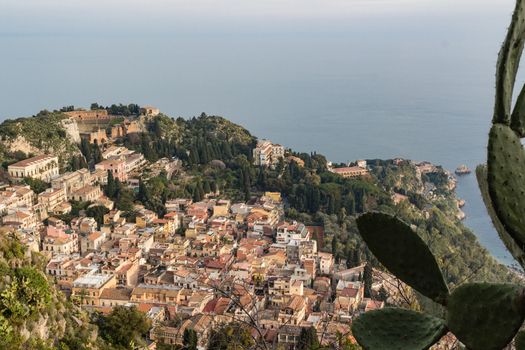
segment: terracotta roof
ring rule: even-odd
[[[102,292],[100,296],[101,299],[122,300],[130,300],[132,289],[128,288],[107,288],[102,291]]]
[[[10,165],[10,167],[25,167],[30,165],[47,160],[50,160],[56,158],[55,156],[45,155],[42,155],[38,156],[26,159]]]

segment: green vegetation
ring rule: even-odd
[[[317,332],[315,328],[313,327],[307,327],[309,328],[304,327],[303,329],[302,327],[297,344],[297,349],[300,350],[312,350],[319,349],[319,342]]]
[[[442,317],[446,312],[446,320],[407,310],[388,308],[363,315],[353,322],[352,330],[361,345],[367,349],[406,349],[422,350],[426,349],[442,337],[449,330],[471,350],[499,350],[511,341],[523,322],[525,315],[525,297],[523,286],[510,284],[470,283],[460,285],[450,294],[442,274],[434,257],[423,240],[411,228],[396,217],[380,213],[368,213],[357,218],[359,230],[369,249],[384,266],[404,282],[428,298],[443,306],[433,309]],[[406,332],[410,332],[410,337],[405,337]]]
[[[92,103],[89,109],[93,110],[106,109],[110,115],[127,116],[140,116],[140,106],[136,104],[130,104],[126,105],[120,104],[113,104],[110,106],[105,107],[96,103]]]
[[[386,309],[370,311],[356,319],[352,324],[352,331],[359,343],[366,349],[413,350],[422,350],[427,349],[440,339],[447,331],[444,321],[440,319],[413,311],[399,308],[384,308]]]
[[[92,336],[95,330],[83,312],[68,302],[61,293],[57,292],[41,270],[43,258],[38,254],[28,252],[16,238],[10,236],[5,232],[1,232],[0,239],[0,269],[1,273],[0,284],[0,349],[18,350],[23,349],[41,349],[45,350],[58,349],[64,350],[71,349],[96,349]]]
[[[78,147],[69,138],[61,122],[68,117],[59,111],[51,112],[45,110],[32,117],[28,118],[20,118],[12,120],[6,120],[0,124],[0,140],[4,143],[0,150],[0,159],[3,159],[3,167],[20,159],[19,154],[9,152],[5,145],[6,142],[14,142],[18,137],[22,137],[25,142],[35,151],[58,155],[61,164],[65,164],[73,155],[78,154]]]
[[[238,350],[247,349],[254,345],[254,341],[247,327],[237,323],[230,323],[232,324],[224,325],[212,330],[209,338],[208,349],[219,350]]]
[[[31,190],[32,190],[37,194],[38,194],[43,192],[50,187],[50,185],[42,180],[27,177],[25,178],[24,179],[24,183],[30,186]]]
[[[146,316],[134,307],[115,306],[112,310],[110,314],[106,316],[99,314],[94,314],[94,322],[99,327],[100,335],[107,343],[112,345],[109,349],[120,350],[131,349],[133,344],[136,346],[145,346],[145,338],[150,328],[150,323]]]

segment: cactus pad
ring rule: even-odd
[[[507,126],[500,124],[495,124],[491,129],[489,137],[487,169],[487,179],[489,192],[492,204],[498,217],[505,229],[517,243],[519,247],[523,247],[525,242],[525,154],[519,138],[514,131]]]
[[[362,315],[353,321],[352,326],[352,333],[360,345],[366,350],[423,350],[427,349],[435,343],[447,332],[444,320],[410,310],[398,308],[385,308],[383,309],[370,311]]]
[[[500,350],[511,341],[523,322],[525,314],[524,288],[518,285],[507,284],[473,283],[463,285],[454,290],[450,296],[448,302],[447,326],[462,343],[470,350]]]
[[[487,174],[487,169],[485,165],[481,165],[476,168],[477,178],[483,200],[494,225],[501,239],[509,251],[520,265],[525,269],[525,254],[520,245],[506,230],[497,215],[494,208],[488,191]]]
[[[525,350],[525,331],[519,331],[515,338],[515,346],[516,350]]]
[[[449,292],[441,272],[434,257],[425,243],[407,224],[392,216],[381,213],[367,213],[357,218],[357,224],[361,235],[370,250],[381,263],[397,277],[424,295],[442,304],[446,301]]]
[[[510,127],[521,137],[525,137],[525,85],[521,91],[517,99],[511,118],[511,122]]]
[[[511,113],[512,96],[516,76],[520,60],[524,45],[525,33],[525,9],[523,0],[517,0],[513,16],[506,37],[499,54],[496,75],[496,93],[493,123],[503,123],[508,125]],[[511,124],[521,126],[520,120],[513,120]],[[516,117],[513,114],[513,119]]]

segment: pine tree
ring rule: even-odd
[[[251,197],[251,183],[249,173],[249,169],[245,168],[246,169],[242,172],[243,176],[242,181],[243,179],[243,187],[245,199],[245,201],[248,201]]]
[[[211,187],[209,182],[206,178],[203,182],[203,190],[205,194],[207,194],[211,192]]]
[[[137,196],[138,199],[144,204],[150,201],[150,194],[148,189],[144,182],[141,179],[139,182],[139,188]]]
[[[332,253],[334,257],[334,259],[337,253],[337,248],[338,242],[337,237],[334,233],[334,235],[332,239],[331,245]]]
[[[204,197],[204,193],[201,182],[198,182],[195,187],[193,193],[193,200],[194,202],[198,202],[202,200]]]
[[[296,349],[299,350],[315,350],[319,348],[319,342],[316,329],[313,327],[303,327],[299,336]]]
[[[197,350],[198,338],[197,334],[194,330],[190,328],[186,328],[184,331],[183,336],[183,346],[184,350]]]
[[[320,201],[321,203],[320,193],[319,189],[317,187],[313,187],[312,190],[312,192],[310,204],[310,212],[312,213],[316,213],[320,208]]]
[[[87,161],[89,162],[92,160],[91,147],[87,139],[83,138],[81,139],[80,148],[81,152],[84,156]]]
[[[364,295],[366,298],[370,298],[371,296],[373,279],[372,274],[372,268],[368,261],[364,267],[363,274],[364,291]]]
[[[96,142],[93,146],[93,150],[92,154],[93,160],[95,164],[101,162],[102,160],[102,153],[97,143]]]
[[[257,181],[257,185],[261,190],[265,190],[267,186],[267,178],[265,169],[263,167],[259,167],[259,171]]]
[[[108,170],[108,175],[107,184],[105,188],[105,194],[110,198],[114,198],[116,193],[116,186],[114,178],[112,172]]]

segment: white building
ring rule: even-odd
[[[253,150],[254,165],[265,166],[272,166],[276,164],[280,159],[284,157],[284,147],[277,144],[273,144],[267,140],[259,140],[256,147]]]
[[[11,178],[18,179],[22,179],[26,177],[29,177],[42,180],[48,182],[59,174],[59,166],[58,157],[47,155],[42,155],[30,158],[18,162],[8,166],[8,172]]]

